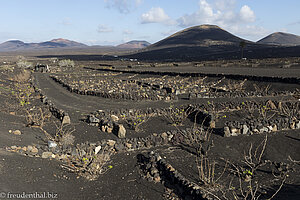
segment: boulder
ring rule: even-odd
[[[114,128],[107,127],[106,130],[107,133],[112,133],[113,129]]]
[[[12,132],[14,133],[12,134],[17,135],[21,135],[22,134],[20,130],[16,130]]]
[[[118,122],[119,121],[119,117],[115,115],[111,115],[111,118],[113,122]]]
[[[249,128],[248,129],[247,125],[244,124],[242,127],[242,133],[243,135],[248,134]]]
[[[226,137],[230,137],[231,135],[229,127],[225,126],[227,127],[224,127],[224,136]]]
[[[300,120],[297,124],[296,122],[296,129],[300,129]]]
[[[88,123],[100,123],[100,119],[96,118],[94,115],[90,115],[88,118]]]
[[[42,158],[48,158],[52,157],[52,152],[43,152],[42,154]]]
[[[118,125],[118,130],[117,134],[118,138],[125,138],[126,136],[126,131],[125,127],[121,124]]]
[[[67,115],[65,115],[62,120],[62,125],[67,124],[71,124],[70,117]]]
[[[32,154],[37,154],[38,153],[38,149],[35,147],[33,147],[31,151]]]
[[[99,154],[97,153],[101,150],[101,146],[100,145],[96,147],[95,150],[95,154]]]
[[[49,148],[53,148],[57,147],[57,143],[53,141],[49,140],[48,142],[48,146]]]
[[[115,145],[116,141],[112,140],[108,140],[107,143],[107,145],[111,146],[111,147]]]

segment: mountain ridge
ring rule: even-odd
[[[116,46],[117,48],[121,48],[136,49],[141,49],[149,46],[150,45],[152,44],[144,40],[132,40],[130,41]]]
[[[258,41],[257,42],[257,43],[262,44],[274,45],[285,46],[296,46],[300,45],[300,36],[288,33],[282,32],[275,32],[263,38]]]

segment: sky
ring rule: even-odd
[[[300,0],[0,0],[0,43],[4,42],[8,40],[17,39],[26,42],[39,42],[48,41],[57,38],[63,38],[80,42],[90,45],[115,45],[134,40],[145,40],[151,43],[154,43],[176,32],[192,26],[204,24],[211,24],[216,25],[238,36],[252,41],[256,41],[274,32],[285,32],[300,35]]]

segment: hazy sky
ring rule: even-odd
[[[300,0],[0,0],[0,43],[12,39],[18,39],[27,42],[38,42],[50,40],[56,38],[64,38],[81,42],[91,45],[114,45],[133,40],[146,40],[152,43],[156,42],[178,31],[191,26],[205,24],[215,24],[226,30],[243,38],[255,41],[273,32],[282,31],[300,35]]]

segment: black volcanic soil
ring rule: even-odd
[[[74,173],[69,172],[61,168],[61,163],[55,160],[29,157],[6,151],[6,147],[15,145],[22,146],[33,144],[45,144],[44,134],[38,129],[24,126],[24,117],[7,113],[2,105],[0,116],[0,193],[20,193],[49,192],[57,195],[58,199],[162,199],[168,186],[160,183],[149,182],[141,177],[137,163],[137,154],[146,154],[150,151],[158,152],[183,175],[197,183],[198,177],[195,162],[195,156],[190,152],[179,146],[163,147],[158,147],[141,151],[136,151],[114,154],[110,162],[111,168],[94,181],[88,181]],[[137,108],[142,109],[148,107],[158,108],[169,107],[171,102],[159,101],[155,102],[149,101],[143,101],[135,102],[127,100],[115,100],[71,93],[59,84],[53,81],[48,74],[34,73],[35,83],[43,92],[57,107],[66,111],[70,114],[71,120],[76,129],[75,134],[75,143],[98,141],[104,139],[117,139],[115,135],[102,132],[99,128],[87,125],[82,119],[88,114],[97,110],[104,109]],[[299,78],[300,72],[298,68],[284,69],[278,67],[271,70],[264,68],[248,68],[232,67],[228,68],[216,67],[205,67],[201,68],[189,67],[169,67],[167,68],[136,68],[132,69],[139,71],[147,70],[163,72],[187,72],[191,73],[198,72],[209,74],[238,74],[258,76],[269,76]],[[269,138],[264,159],[269,159],[273,161],[290,163],[286,157],[291,156],[295,161],[300,161],[299,130],[288,130],[269,134]],[[219,162],[221,157],[236,162],[240,162],[245,149],[250,143],[257,144],[264,138],[264,134],[260,135],[242,136],[225,138],[218,135],[213,135],[214,146],[209,153],[211,158]],[[300,184],[299,165],[294,164],[295,169],[275,199],[299,199],[300,195],[298,188]],[[143,131],[139,132],[129,131],[128,137],[144,137],[152,133],[158,133],[177,128],[170,126],[164,118],[153,118],[142,126]],[[203,103],[208,101],[221,102],[234,101],[241,102],[248,98],[237,98],[197,99],[189,100],[183,98],[173,102],[174,106],[196,103]],[[284,89],[291,90],[299,89],[299,84],[292,84],[272,82],[261,82],[260,84],[265,86],[271,84],[274,89],[279,91]],[[291,96],[279,97],[258,97],[253,100],[262,101],[269,99],[276,100],[298,100]],[[0,99],[1,105],[10,100],[9,95],[2,89]],[[12,83],[1,72],[2,87]],[[8,130],[21,130],[22,135],[12,135]],[[186,119],[182,128],[191,127],[193,123]],[[49,132],[55,131],[55,127],[49,123],[46,128]],[[123,69],[127,66],[122,66],[115,69]],[[262,173],[262,177],[269,176]],[[96,70],[91,70],[92,74]],[[42,104],[37,102],[37,106]]]

